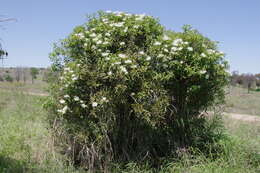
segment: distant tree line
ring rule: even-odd
[[[239,72],[237,71],[233,71],[232,73],[230,83],[231,81],[231,85],[236,86],[242,86],[249,89],[248,90],[249,92],[249,90],[254,88],[259,89],[260,87],[260,73],[256,74],[245,73],[239,74]]]
[[[0,69],[0,82],[6,81],[9,82],[15,82],[13,81],[26,83],[29,81],[31,81],[31,83],[34,83],[35,79],[37,79],[37,78],[40,73],[40,72],[44,74],[46,70],[47,69],[39,68],[34,68],[36,67],[28,68],[17,67],[15,68],[4,68]]]

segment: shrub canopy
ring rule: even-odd
[[[60,73],[60,78],[53,82],[52,89],[52,96],[48,105],[52,110],[51,118],[56,119],[55,123],[57,131],[61,130],[66,133],[59,133],[59,137],[63,139],[63,146],[69,146],[68,154],[74,157],[74,162],[91,167],[102,165],[109,160],[121,160],[138,159],[146,157],[154,159],[171,154],[175,148],[189,144],[192,127],[188,129],[186,125],[177,127],[185,129],[175,132],[176,124],[194,119],[198,119],[201,112],[223,100],[224,96],[224,86],[227,82],[227,62],[223,60],[224,54],[218,51],[216,44],[196,31],[185,25],[182,32],[167,31],[157,20],[150,16],[130,14],[121,12],[101,12],[96,15],[90,16],[86,24],[76,27],[68,37],[55,45],[50,57],[53,62],[53,70]]]

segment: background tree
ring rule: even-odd
[[[13,77],[8,74],[6,74],[4,78],[5,78],[5,81],[9,82],[13,82]]]
[[[1,76],[3,75],[0,75],[0,82],[3,82],[4,80],[5,79]]]
[[[260,87],[260,73],[259,73],[255,75],[256,79],[256,85],[259,89]]]
[[[30,72],[32,80],[32,83],[34,83],[34,81],[37,77],[38,73],[39,75],[39,70],[37,68],[33,67],[31,69],[30,67]]]
[[[15,78],[17,82],[20,82],[22,75],[22,68],[18,67],[16,67],[15,70]]]
[[[248,89],[248,94],[250,91],[254,86],[256,82],[256,79],[254,75],[252,74],[243,74],[242,76],[243,82],[243,86]]]

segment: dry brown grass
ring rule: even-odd
[[[249,94],[247,90],[248,89],[237,87],[231,87],[227,89],[226,102],[227,102],[225,111],[228,112],[233,113],[248,114],[252,115],[256,115],[260,116],[260,92],[252,91],[251,90]]]

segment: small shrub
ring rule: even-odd
[[[224,93],[223,87],[227,84],[227,62],[223,60],[223,53],[217,51],[216,44],[188,26],[183,27],[184,31],[179,33],[165,30],[156,19],[149,16],[120,13],[101,12],[97,15],[91,16],[86,24],[75,28],[72,34],[54,47],[54,50],[50,57],[53,62],[52,70],[60,76],[58,80],[50,86],[52,96],[45,105],[50,111],[49,117],[54,129],[58,144],[64,147],[64,152],[71,158],[75,165],[79,165],[91,169],[107,169],[110,162],[118,162],[125,163],[133,161],[148,161],[155,166],[159,166],[161,158],[175,155],[179,149],[187,150],[191,145],[204,150],[209,143],[213,143],[221,138],[221,132],[214,132],[220,127],[216,122],[210,123],[200,114],[208,108],[223,101]]]
[[[8,74],[6,75],[5,76],[5,81],[9,82],[13,82],[13,78]]]

